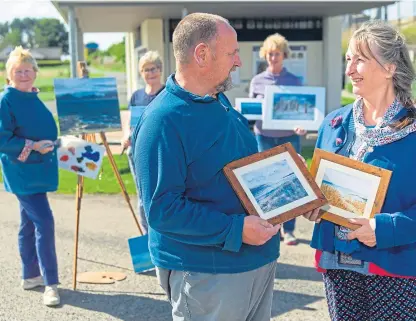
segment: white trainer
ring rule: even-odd
[[[60,297],[58,291],[57,285],[50,285],[52,286],[47,286],[45,287],[45,291],[43,297],[43,301],[46,306],[55,306],[60,304]]]
[[[21,285],[24,290],[28,290],[33,289],[40,286],[44,286],[44,281],[42,276],[39,276],[34,278],[24,279],[22,280]]]

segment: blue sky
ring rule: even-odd
[[[61,19],[59,14],[49,0],[0,0],[0,22],[10,21],[16,18],[32,17],[37,18],[48,17]],[[86,33],[84,36],[84,43],[92,42],[93,41],[99,43],[101,49],[107,49],[110,45],[121,41],[125,33]],[[411,0],[405,0],[401,2],[400,9],[400,15],[403,17],[409,17],[413,16],[414,8]],[[393,5],[389,6],[388,13],[389,19],[395,20],[397,17],[397,7]]]

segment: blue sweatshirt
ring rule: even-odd
[[[355,259],[363,260],[375,264],[388,272],[396,275],[416,277],[416,195],[415,191],[416,173],[414,169],[414,161],[416,157],[416,134],[415,132],[399,140],[385,145],[379,146],[365,156],[364,162],[376,166],[387,169],[393,172],[381,213],[375,215],[376,227],[376,246],[370,248],[357,240],[347,241],[335,240],[334,230],[334,224],[324,220],[320,223],[315,225],[311,246],[316,249],[334,253],[335,250],[351,255]],[[325,119],[320,129],[316,147],[345,156],[347,156],[355,138],[354,124],[352,114],[352,104],[330,113]],[[342,123],[334,129],[331,125],[331,121],[338,116],[342,116]],[[335,142],[339,138],[343,143],[339,145]],[[396,118],[402,117],[404,110]]]
[[[11,87],[6,87],[4,92],[0,95],[0,158],[4,183],[6,190],[13,193],[22,195],[48,192],[56,190],[58,185],[58,173],[57,156],[55,151],[43,155],[35,151],[31,151],[28,158],[22,162],[18,159],[25,147],[25,143],[27,139],[32,141],[47,140],[55,141],[57,138],[57,129],[56,124],[52,115],[43,103],[40,101],[36,92],[23,92]]]
[[[276,236],[262,246],[252,246],[242,243],[242,234],[245,212],[239,200],[227,180],[222,170],[227,163],[257,152],[257,143],[249,129],[247,121],[238,113],[232,107],[224,94],[218,94],[218,100],[208,96],[202,97],[191,94],[180,87],[171,75],[168,79],[166,87],[150,104],[145,111],[133,135],[135,167],[145,211],[149,225],[149,248],[154,265],[167,269],[211,273],[238,273],[256,269],[277,259],[279,254],[279,240]]]

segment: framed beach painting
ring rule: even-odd
[[[314,209],[318,208],[327,203],[327,201],[307,169],[303,162],[290,143],[287,143],[263,152],[252,155],[232,162],[226,165],[223,170],[226,176],[248,214],[259,216],[273,224],[278,224],[292,219]]]
[[[355,230],[360,226],[353,224],[347,220],[353,218],[371,218],[381,210],[391,177],[392,172],[384,169],[342,156],[319,149],[315,149],[310,171],[316,182],[325,196],[329,203],[320,208],[323,213],[322,218],[342,226]]]
[[[59,139],[59,146],[57,150],[58,162],[59,168],[72,172],[78,175],[94,179],[96,179],[102,164],[102,162],[105,152],[105,147],[95,143],[89,142],[77,137],[68,135],[70,136],[64,136]]]
[[[246,119],[251,120],[261,120],[262,118],[262,109],[263,99],[255,98],[236,98],[235,101],[235,109],[241,113]]]
[[[325,112],[325,87],[295,86],[266,86],[265,93],[263,115],[263,128],[271,130],[293,130],[296,126],[307,130],[318,130],[324,118]]]
[[[117,131],[121,131],[121,124],[116,78],[72,78],[70,79],[54,79],[54,85],[57,105],[58,119],[61,135],[76,135],[80,134]]]

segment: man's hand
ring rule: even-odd
[[[375,232],[376,226],[375,219],[358,218],[356,219],[351,219],[348,221],[354,224],[362,225],[358,229],[348,234],[348,239],[350,240],[357,239],[362,243],[370,247],[374,247],[376,244],[376,237]]]
[[[243,243],[251,245],[262,245],[269,241],[273,236],[277,234],[281,226],[280,224],[274,226],[270,223],[264,220],[257,216],[251,215],[245,217],[244,221],[243,232]]]
[[[294,130],[294,131],[297,135],[302,136],[306,134],[308,132],[304,129],[299,127],[295,127]]]
[[[317,208],[317,209],[310,211],[302,215],[310,221],[314,221],[315,223],[319,223],[321,220],[322,213],[321,215],[320,213],[320,208]]]

